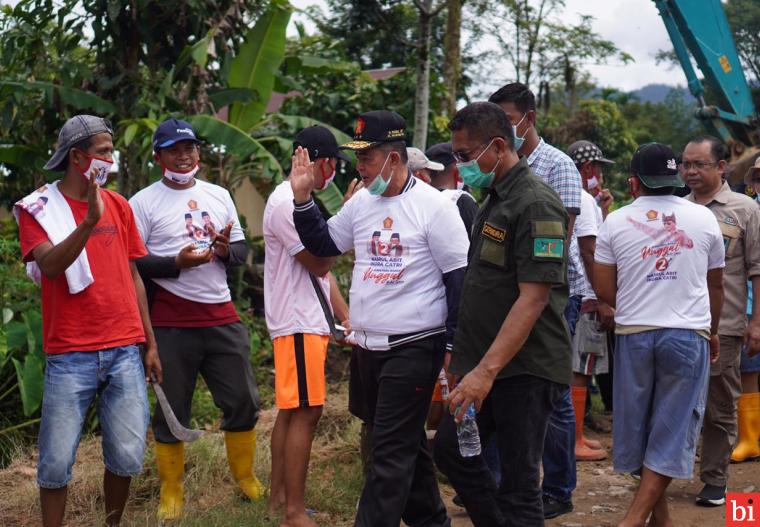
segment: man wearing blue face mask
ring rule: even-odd
[[[564,314],[572,339],[579,315],[584,289],[585,275],[574,230],[576,216],[580,214],[582,189],[581,177],[574,163],[567,154],[545,142],[539,135],[535,127],[536,119],[536,107],[534,94],[524,84],[515,82],[504,86],[490,96],[489,101],[499,105],[510,120],[515,137],[515,147],[519,155],[526,157],[527,162],[534,174],[544,180],[559,196],[568,214],[567,242],[568,246],[568,274],[569,298]],[[547,519],[573,511],[571,497],[576,485],[576,461],[603,459],[606,455],[603,450],[585,450],[584,455],[576,458],[575,431],[575,417],[569,385],[552,414],[544,456],[544,512]]]
[[[476,527],[518,525],[527,527],[544,525],[540,471],[550,414],[571,379],[571,356],[569,336],[561,315],[567,300],[566,272],[567,250],[566,244],[567,214],[555,192],[531,171],[525,158],[519,158],[514,147],[512,126],[502,110],[494,103],[478,102],[461,109],[449,124],[460,174],[466,185],[483,188],[487,195],[475,218],[467,273],[464,282],[458,329],[452,352],[450,372],[464,376],[447,401],[451,413],[474,404],[478,411],[477,422],[482,444],[487,444],[496,435],[502,470],[501,482],[494,481],[482,456],[464,457],[460,454],[454,416],[446,416],[436,435],[435,458],[438,467],[448,476]]]
[[[294,196],[294,223],[303,246],[315,256],[330,257],[352,250],[356,251],[351,288],[349,320],[359,344],[355,353],[356,369],[352,371],[352,384],[358,378],[363,401],[361,418],[372,426],[372,460],[358,507],[355,525],[365,527],[397,527],[402,519],[407,525],[434,527],[451,525],[439,495],[434,468],[427,446],[424,425],[433,390],[456,326],[459,293],[467,261],[468,237],[456,206],[435,189],[415,179],[407,167],[404,118],[392,111],[371,111],[358,116],[353,140],[341,147],[356,151],[357,168],[365,187],[353,195],[338,213],[326,223],[310,195],[314,184],[313,164],[308,160],[292,170],[290,180]],[[297,151],[293,165],[304,157]]]

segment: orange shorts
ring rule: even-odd
[[[436,381],[433,392],[432,397],[432,402],[441,402],[443,401],[442,394],[441,385],[440,381]]]
[[[329,336],[310,334],[295,334],[275,338],[273,342],[275,370],[275,398],[276,406],[280,409],[291,409],[303,407],[320,406],[325,404],[326,389],[324,368],[329,340]]]

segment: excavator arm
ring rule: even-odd
[[[689,90],[700,103],[696,114],[710,132],[721,138],[729,145],[733,161],[743,160],[757,149],[749,147],[760,147],[760,121],[738,55],[731,31],[720,0],[653,0],[659,11],[674,47],[675,53],[686,76]],[[705,100],[705,83],[718,100],[716,105],[708,105]],[[698,77],[692,63],[692,57],[704,77],[703,81]],[[738,169],[734,179],[739,179]]]

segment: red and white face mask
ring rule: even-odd
[[[195,164],[197,165],[186,172],[177,172],[173,171],[162,165],[163,171],[163,176],[171,181],[176,183],[182,185],[189,183],[193,178],[200,168],[199,164]]]
[[[85,179],[89,180],[94,176],[98,185],[104,185],[107,181],[110,170],[113,165],[113,161],[88,155],[89,154],[83,153],[82,154],[89,159],[89,163],[85,169],[80,171],[80,172]]]

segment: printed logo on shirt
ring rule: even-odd
[[[724,219],[724,223],[725,223],[728,225],[737,225],[738,223],[736,219],[730,216],[726,216]]]
[[[678,274],[676,270],[668,270],[674,258],[680,254],[683,249],[692,249],[694,245],[693,241],[684,230],[678,229],[675,213],[667,214],[649,210],[646,214],[647,223],[652,215],[661,217],[662,228],[657,228],[628,216],[627,221],[638,230],[646,234],[653,239],[654,244],[644,246],[641,250],[642,261],[654,257],[654,272],[648,274],[646,278],[647,282],[666,280],[677,280]]]
[[[187,206],[188,204],[189,209],[192,211],[198,210],[198,205],[196,201],[191,199],[192,200],[189,200]]]
[[[105,241],[105,245],[106,247],[110,246],[114,239],[118,231],[117,227],[113,224],[108,223],[103,225],[101,221],[93,230],[92,230],[91,236],[104,235],[108,236]]]
[[[653,210],[649,210],[646,214],[647,221],[656,221],[658,218],[658,212]]]
[[[370,265],[365,271],[363,277],[364,281],[372,281],[378,284],[386,285],[401,284],[405,268],[405,261],[404,256],[408,254],[409,250],[403,246],[400,232],[393,232],[393,218],[387,217],[382,221],[383,229],[374,231],[367,245],[367,250],[370,255]]]
[[[201,252],[211,246],[211,237],[213,232],[217,231],[217,228],[213,222],[208,212],[204,211],[198,212],[197,202],[191,199],[188,205],[194,205],[195,209],[191,208],[190,212],[184,213],[184,229],[189,240],[196,245],[196,252]]]

